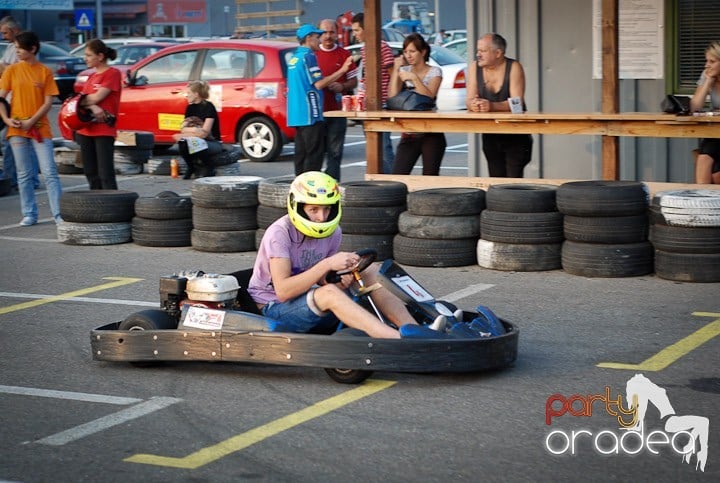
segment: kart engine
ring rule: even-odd
[[[208,308],[230,308],[235,304],[239,288],[238,280],[232,275],[209,274],[200,271],[196,272],[181,272],[172,276],[160,277],[160,295],[161,307],[174,317],[179,317],[183,307],[187,305],[200,306]]]

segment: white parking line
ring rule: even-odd
[[[461,290],[451,293],[447,295],[441,299],[449,302],[453,302],[475,294],[488,289],[495,286],[492,284],[475,284],[467,287]]]
[[[92,303],[99,303],[117,305],[127,305],[153,307],[160,308],[159,303],[155,302],[140,301],[116,299],[80,297],[70,297],[62,301],[72,301]],[[53,297],[53,295],[41,294],[11,293],[12,292],[0,292],[0,297],[32,299],[43,299]]]
[[[56,446],[60,446],[70,442],[126,422],[146,415],[181,401],[181,399],[166,397],[155,397],[147,401],[137,405],[92,421],[41,439],[35,442],[42,444]]]
[[[93,402],[120,405],[128,405],[137,403],[142,401],[142,399],[120,397],[96,394],[83,393],[31,388],[26,387],[8,386],[0,385],[0,393],[21,395],[80,401],[85,402]]]
[[[31,238],[18,237],[4,236],[0,236],[0,240],[17,241],[23,241],[21,242],[29,241],[38,242],[53,243],[58,244],[58,238],[53,239]],[[8,226],[0,227],[0,230],[12,228],[17,228],[18,225],[10,225]]]

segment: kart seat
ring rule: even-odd
[[[252,268],[248,269],[237,271],[227,275],[233,276],[237,279],[239,287],[238,293],[236,299],[242,310],[254,314],[261,315],[260,311],[257,306],[257,305],[250,295],[247,289],[253,271]]]

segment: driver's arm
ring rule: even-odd
[[[338,271],[347,269],[357,264],[359,259],[356,253],[348,252],[339,252],[320,261],[309,269],[296,275],[292,275],[292,267],[290,259],[286,258],[271,258],[269,264],[271,276],[276,295],[281,302],[285,302],[303,294],[307,292],[322,279],[332,270]]]

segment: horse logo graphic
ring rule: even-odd
[[[696,455],[696,471],[698,467],[703,473],[707,461],[708,451],[709,420],[707,417],[688,415],[683,416],[677,415],[667,395],[666,390],[657,385],[641,374],[637,374],[626,382],[626,402],[628,410],[635,407],[637,414],[636,425],[625,429],[632,431],[642,432],[645,417],[649,403],[653,404],[659,412],[661,419],[667,418],[665,422],[665,432],[670,433],[684,432],[690,436],[690,440],[682,452],[684,462],[690,464],[693,455]]]

